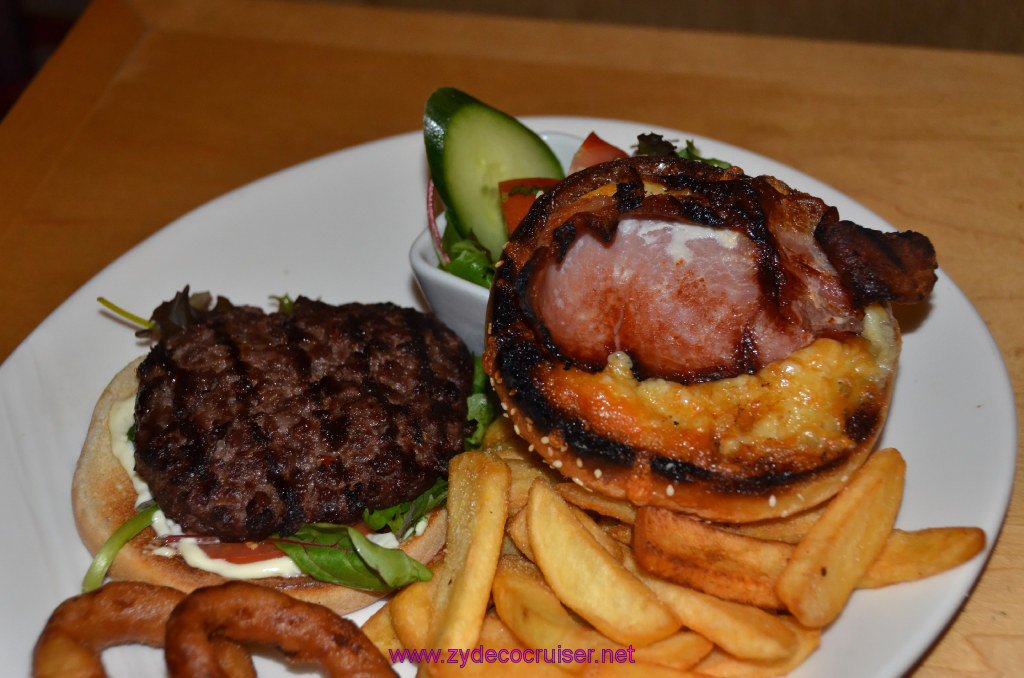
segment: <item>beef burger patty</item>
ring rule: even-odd
[[[187,533],[213,535],[225,541],[261,540],[275,533],[288,534],[313,521],[348,524],[358,521],[364,508],[386,508],[415,497],[447,472],[448,459],[462,450],[466,429],[467,399],[472,387],[472,358],[460,339],[433,316],[389,303],[332,305],[300,297],[288,312],[267,313],[257,308],[244,306],[200,312],[190,324],[158,341],[138,369],[139,387],[135,416],[136,470],[148,484],[159,507]]]

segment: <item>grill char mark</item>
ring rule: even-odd
[[[259,540],[276,532],[289,533],[310,522],[352,523],[365,508],[384,508],[412,498],[446,472],[449,457],[461,450],[466,427],[466,399],[471,389],[472,365],[468,351],[457,337],[432,316],[390,304],[349,304],[338,307],[299,297],[291,314],[270,314],[246,306],[203,314],[197,323],[158,343],[139,367],[140,387],[137,403],[136,466],[165,512],[189,532],[215,535],[226,541]]]

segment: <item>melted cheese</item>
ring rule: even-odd
[[[867,310],[863,335],[843,341],[820,338],[786,358],[769,364],[756,373],[702,383],[684,384],[662,379],[636,380],[628,354],[613,352],[602,372],[591,374],[578,370],[559,371],[559,379],[548,386],[550,396],[591,423],[598,432],[631,445],[704,466],[749,466],[774,455],[814,466],[827,456],[840,455],[852,445],[845,423],[862,405],[869,408],[882,398],[896,364],[899,340],[886,312],[877,306]]]

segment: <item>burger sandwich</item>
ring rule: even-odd
[[[187,288],[155,311],[149,333],[156,340],[148,354],[125,367],[113,379],[98,401],[73,481],[73,505],[77,527],[86,546],[96,555],[99,581],[109,560],[109,576],[173,586],[184,591],[243,577],[328,606],[341,613],[360,608],[392,588],[431,576],[424,566],[442,547],[445,535],[444,501],[448,459],[462,451],[468,431],[467,404],[474,382],[473,360],[461,340],[432,315],[387,303],[332,305],[302,297],[282,300],[281,309],[272,313],[220,299],[211,307],[208,295],[190,295]]]
[[[536,201],[503,250],[489,300],[484,367],[518,433],[565,476],[599,493],[723,522],[749,522],[796,513],[832,497],[871,453],[888,412],[900,349],[900,333],[890,305],[921,302],[935,282],[935,253],[927,238],[914,232],[879,232],[841,219],[836,209],[769,176],[749,177],[736,167],[719,167],[671,155],[634,156],[603,163],[569,176]]]

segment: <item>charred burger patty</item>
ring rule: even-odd
[[[194,320],[159,341],[138,368],[139,387],[135,416],[136,471],[148,484],[159,507],[187,533],[215,536],[225,541],[258,541],[276,533],[288,534],[311,522],[350,524],[359,520],[364,509],[386,508],[414,498],[446,473],[448,460],[462,450],[466,426],[466,399],[472,388],[472,359],[461,340],[433,316],[389,303],[332,305],[300,297],[287,312],[266,313],[258,308],[243,306],[200,312]]]

